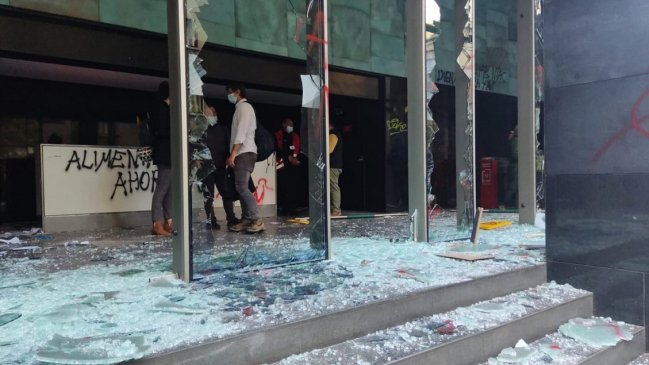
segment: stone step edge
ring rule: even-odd
[[[638,365],[649,364],[649,353],[646,353],[642,354],[635,359],[628,363],[627,365]]]
[[[639,341],[643,349],[645,338],[644,329],[638,325],[624,324],[630,328],[634,338],[630,341],[621,341],[615,346],[609,346],[591,350],[590,353],[582,353],[583,357],[577,364],[593,364],[609,365],[620,362],[616,360],[612,362],[610,358],[605,355],[618,347],[633,341]],[[539,350],[539,346],[538,341],[542,341],[548,337],[565,337],[558,331],[556,331],[536,341],[529,343],[529,347]],[[572,347],[582,345],[582,343],[574,339],[566,338],[567,342],[573,343]],[[629,355],[624,355],[623,358],[630,358],[635,359],[638,353],[634,351]],[[561,350],[566,350],[566,343],[562,343]],[[604,361],[597,361],[600,357],[605,357]],[[479,364],[480,365],[487,365],[489,361]],[[613,358],[618,360],[621,358],[613,356]],[[591,363],[590,361],[596,361]]]
[[[310,351],[314,349],[326,347],[384,329],[396,326],[417,318],[445,312],[460,307],[527,289],[547,282],[546,264],[542,264],[434,288],[425,289],[393,298],[386,299],[323,315],[248,332],[228,338],[148,357],[131,362],[140,365],[187,365],[220,363],[235,364],[254,364],[273,363],[291,355]]]
[[[431,348],[390,362],[390,365],[397,364],[401,365],[438,364],[471,365],[482,363],[487,361],[489,357],[494,357],[504,348],[513,346],[520,339],[524,339],[528,342],[532,342],[548,334],[556,331],[560,325],[575,317],[587,317],[592,316],[593,308],[593,293],[587,293],[582,296],[522,317],[505,324],[494,327],[482,332],[458,338]]]
[[[622,341],[614,346],[604,348],[596,352],[580,363],[582,365],[600,365],[625,364],[630,362],[642,355],[645,351],[645,338],[646,334],[644,328],[636,326],[633,332],[633,339],[629,341]]]

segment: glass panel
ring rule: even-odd
[[[462,31],[464,41],[460,52],[457,58],[457,62],[462,72],[468,80],[464,86],[466,90],[466,114],[464,114],[464,121],[456,117],[456,123],[466,122],[466,127],[464,131],[465,148],[463,156],[463,161],[462,170],[459,171],[458,178],[464,197],[464,207],[457,207],[462,210],[458,216],[457,224],[459,229],[464,230],[470,229],[473,225],[473,221],[475,213],[476,196],[475,185],[475,167],[474,163],[475,157],[475,106],[474,102],[476,85],[475,76],[476,67],[475,66],[474,41],[475,37],[474,30],[475,26],[474,21],[474,0],[467,0],[464,7],[466,18],[466,22]]]
[[[291,38],[306,56],[306,70],[302,78],[303,99],[302,108],[268,104],[258,98],[265,92],[247,89],[247,101],[254,111],[257,122],[255,141],[259,154],[265,148],[259,132],[265,130],[274,149],[278,137],[282,143],[278,143],[277,151],[265,160],[256,162],[249,184],[265,228],[263,236],[223,231],[232,230],[232,218],[243,218],[246,210],[241,205],[234,183],[236,176],[232,168],[223,165],[230,152],[230,141],[222,134],[233,134],[240,125],[239,105],[235,106],[221,99],[210,99],[204,102],[192,101],[189,106],[202,110],[190,110],[190,141],[192,145],[193,201],[193,258],[194,278],[209,282],[211,273],[234,269],[255,269],[324,259],[326,255],[326,241],[328,237],[326,187],[326,132],[327,105],[325,19],[322,0],[311,0],[303,3],[293,1],[287,4],[295,22],[295,28]],[[286,186],[308,186],[308,217],[292,220],[276,216],[280,192],[282,208],[286,208]],[[265,7],[242,7],[246,17],[276,22],[264,16]],[[187,28],[199,34],[200,23],[198,17],[193,17]],[[189,79],[198,82],[203,70],[198,68],[193,79],[190,62]],[[290,191],[296,198],[296,204],[301,203],[298,191]],[[234,91],[224,85],[225,92],[221,98]],[[287,129],[287,119],[291,119],[292,130]],[[194,38],[188,36],[191,45],[195,46]],[[244,76],[232,74],[234,80]],[[281,115],[280,120],[272,120],[276,115]],[[199,89],[190,84],[190,90]],[[258,26],[253,32],[266,27]]]
[[[513,0],[505,1],[476,1],[476,73],[475,77],[476,87],[476,167],[480,178],[476,181],[478,193],[478,206],[491,211],[516,211],[518,199],[518,168],[517,125],[518,121],[517,110],[517,2]]]
[[[428,237],[430,242],[442,242],[469,238],[474,209],[473,198],[473,170],[469,167],[473,165],[473,86],[471,81],[473,76],[472,19],[472,2],[445,0],[426,0],[426,94],[427,98],[426,139],[427,145],[426,168],[426,187],[428,195]],[[462,189],[456,189],[457,184],[461,184]]]
[[[435,163],[434,147],[433,143],[436,135],[440,129],[436,121],[437,113],[433,113],[433,99],[440,91],[436,83],[436,67],[438,55],[436,45],[444,43],[439,41],[442,34],[442,22],[445,21],[446,29],[452,29],[452,19],[442,19],[441,9],[436,0],[427,0],[425,5],[426,13],[425,59],[426,71],[426,101],[427,105],[426,110],[426,186],[429,227],[429,232],[428,236],[429,240],[434,240],[439,237],[434,234],[441,231],[440,222],[436,219],[441,209],[439,205],[437,205],[435,191],[433,187],[433,174]],[[446,54],[441,51],[441,55],[452,56],[451,51]],[[451,106],[446,104],[444,109],[448,109]],[[435,231],[430,232],[432,227],[435,227]],[[438,80],[443,81],[443,76]],[[446,42],[450,41],[447,36]]]
[[[542,0],[535,0],[535,70],[536,76],[535,80],[536,122],[537,144],[536,155],[536,177],[537,185],[536,190],[537,208],[545,211],[544,164],[544,115],[543,70],[544,65],[543,56],[544,52],[543,45],[543,25]]]

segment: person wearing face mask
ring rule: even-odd
[[[210,151],[215,170],[202,181],[205,208],[207,219],[206,224],[213,229],[221,229],[215,216],[213,205],[215,193],[214,187],[215,185],[222,198],[228,227],[240,223],[234,212],[234,199],[232,192],[226,192],[225,185],[227,180],[226,175],[226,160],[229,154],[229,150],[230,130],[224,123],[220,123],[215,108],[209,105],[205,110],[204,113],[209,125],[206,132],[206,144]]]
[[[249,189],[249,181],[257,160],[257,147],[255,143],[255,133],[257,126],[257,122],[254,108],[247,101],[245,87],[239,83],[231,83],[226,87],[228,100],[235,105],[235,111],[233,116],[230,143],[230,154],[225,163],[234,170],[235,188],[239,196],[242,209],[242,218],[240,223],[228,227],[230,231],[254,233],[265,230],[264,222],[260,217],[256,199]]]
[[[294,130],[294,125],[291,119],[287,118],[282,121],[282,128],[275,133],[276,145],[278,201],[280,212],[286,215],[295,215],[298,199],[300,173],[299,168],[301,164],[298,158],[300,151],[300,137]]]

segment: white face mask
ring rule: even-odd
[[[210,126],[212,126],[216,125],[218,121],[218,117],[216,116],[206,116],[208,122]]]
[[[235,95],[234,97],[234,94],[228,94],[227,97],[229,102],[233,103],[231,104],[236,104],[237,99]]]
[[[287,133],[291,133],[293,131],[293,127],[289,126],[288,125],[285,129],[285,130]]]

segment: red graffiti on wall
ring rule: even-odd
[[[274,189],[269,186],[266,178],[259,178],[256,185],[255,186],[255,191],[252,193],[255,198],[256,203],[259,204],[263,203],[263,202],[265,198],[266,191],[273,191]],[[221,194],[217,191],[215,195],[215,199],[221,198]]]
[[[270,191],[274,190],[268,186],[268,183],[266,178],[260,178],[257,183],[255,192],[253,194],[258,205],[264,201],[266,190]]]
[[[629,131],[633,130],[647,138],[649,138],[649,132],[642,124],[649,121],[649,114],[643,116],[639,116],[640,109],[644,102],[649,99],[649,89],[647,89],[635,102],[632,108],[630,117],[631,121],[630,125],[626,125],[619,130],[601,147],[600,147],[591,160],[591,164],[596,163],[614,144],[622,139]]]

